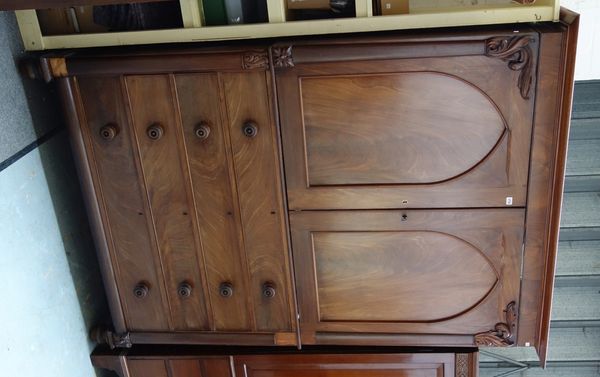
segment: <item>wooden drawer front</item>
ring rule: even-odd
[[[472,335],[492,329],[496,323],[507,321],[505,311],[509,303],[518,301],[524,214],[522,209],[493,209],[487,210],[446,210],[310,212],[291,212],[292,239],[301,317],[302,341],[308,343],[319,343],[317,333],[376,333]]]
[[[132,357],[127,359],[128,376],[133,377],[231,377],[229,358],[225,357],[199,358],[195,357],[143,358],[138,358]]]
[[[246,73],[177,75],[175,80],[191,174],[210,292],[217,330],[241,330],[249,328],[260,331],[278,331],[291,329],[293,306],[286,239],[286,232],[274,126],[269,105],[265,72]],[[219,287],[225,282],[231,282],[234,292],[230,298],[219,295]],[[203,125],[210,129],[206,138],[199,137],[197,131]],[[219,79],[223,84],[225,96],[223,104],[219,98]],[[244,133],[245,126],[256,127],[256,134],[248,136]],[[274,289],[274,296],[265,297],[264,289]]]
[[[371,355],[347,354],[345,355],[289,355],[267,356],[248,356],[234,357],[234,365],[237,375],[247,377],[449,377],[454,376],[454,354],[415,354]]]
[[[141,168],[144,175],[153,223],[161,258],[174,329],[204,329],[208,327],[205,301],[201,291],[202,283],[199,254],[200,241],[195,223],[185,156],[181,147],[181,131],[178,119],[176,104],[173,98],[171,80],[169,76],[149,76],[127,76],[126,81],[134,130],[139,149]],[[192,291],[188,298],[177,294],[181,284],[190,284]]]
[[[291,209],[348,209],[477,207],[525,206],[533,109],[533,91],[525,99],[517,86],[521,74],[510,69],[504,60],[473,54],[473,48],[479,46],[483,53],[485,41],[478,41],[456,49],[451,53],[464,56],[410,58],[410,47],[391,45],[388,59],[355,61],[345,55],[343,48],[332,47],[327,63],[300,64],[276,71],[278,88],[289,203]],[[401,50],[408,51],[405,59],[390,59]],[[353,47],[353,52],[361,57],[361,47]]]
[[[84,115],[81,128],[93,174],[94,182],[101,204],[103,223],[107,225],[108,242],[127,327],[132,330],[161,330],[169,328],[168,302],[164,291],[161,265],[155,246],[152,229],[150,225],[151,215],[147,205],[143,179],[136,164],[135,153],[132,142],[133,132],[129,123],[122,91],[121,82],[119,77],[79,78],[78,85]],[[146,286],[148,290],[145,297],[136,297],[134,289]]]
[[[182,120],[184,140],[188,156],[195,204],[206,269],[208,289],[207,293],[211,300],[216,330],[242,330],[251,328],[251,318],[248,309],[249,305],[246,267],[243,258],[243,241],[239,216],[239,204],[235,196],[235,180],[230,174],[232,163],[226,141],[228,137],[227,131],[223,126],[219,97],[218,78],[216,74],[200,74],[196,75],[176,75],[176,86]],[[232,297],[225,297],[220,294],[220,286],[224,283],[231,283],[234,290]],[[202,124],[210,128],[205,138],[197,137],[196,132]]]
[[[205,331],[247,333],[259,332],[265,338],[269,332],[285,334],[271,340],[289,344],[296,326],[294,320],[295,307],[292,290],[283,199],[275,125],[269,103],[269,84],[266,72],[232,73],[133,75],[117,78],[79,79],[83,101],[82,119],[86,119],[85,135],[101,204],[105,211],[103,222],[109,231],[117,279],[128,331]],[[241,342],[251,341],[246,336]]]
[[[285,216],[280,171],[278,160],[278,137],[271,109],[271,100],[268,87],[267,75],[263,72],[256,71],[251,73],[230,73],[221,75],[226,95],[226,110],[231,141],[238,198],[241,204],[240,211],[246,255],[250,277],[250,298],[254,303],[256,329],[262,331],[272,331],[292,328],[294,307],[287,244],[288,231],[285,225]],[[256,135],[246,134],[251,126],[256,126]],[[265,290],[271,291],[274,295],[270,295]]]

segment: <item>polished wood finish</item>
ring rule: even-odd
[[[121,333],[126,331],[126,326],[123,307],[120,301],[115,268],[107,240],[108,230],[102,220],[101,206],[97,199],[98,191],[93,182],[92,166],[88,157],[81,126],[81,119],[82,107],[75,89],[75,78],[60,78],[57,82],[62,104],[66,117],[66,121],[73,155],[75,159],[75,164],[79,177],[93,239],[97,249],[99,265],[107,298],[110,303],[109,308],[115,332]]]
[[[77,110],[82,119],[91,118],[88,153],[103,153],[100,168],[92,165],[94,178],[106,193],[94,197],[107,213],[102,219],[115,244],[112,259],[127,330],[134,331],[133,342],[169,342],[169,331],[180,332],[180,342],[229,344],[282,345],[296,344],[296,313],[291,281],[287,230],[280,170],[280,161],[274,115],[271,111],[271,83],[269,74],[254,67],[241,72],[104,76],[82,75],[74,87],[81,92],[82,109]]]
[[[475,35],[443,56],[436,56],[434,48],[421,50],[412,43],[385,43],[351,46],[344,44],[329,46],[328,61],[299,63],[276,70],[288,197],[290,209],[320,209],[431,208],[525,206],[534,97],[522,98],[518,85],[522,71],[512,70],[501,57],[487,56],[485,47],[488,40]],[[528,50],[536,51],[537,34],[525,32],[520,38],[526,38]],[[476,55],[470,46],[477,45],[482,55]],[[535,67],[534,54],[527,61]],[[301,57],[308,47],[302,46],[299,53]],[[369,57],[368,52],[373,52],[377,60]]]
[[[530,180],[527,219],[527,236],[525,240],[522,290],[523,304],[520,310],[520,331],[518,339],[518,345],[535,344],[542,364],[546,363],[555,265],[557,252],[563,188],[574,76],[574,65],[579,19],[578,15],[564,9],[561,15],[561,24],[554,27],[540,25],[540,66],[538,90],[541,95],[537,102],[531,158],[532,173]]]
[[[287,231],[285,227],[282,192],[280,184],[281,178],[273,172],[279,172],[277,142],[273,118],[270,109],[268,86],[265,73],[257,71],[252,73],[222,74],[224,90],[227,94],[226,105],[233,156],[238,196],[241,203],[241,219],[249,272],[251,278],[249,299],[253,301],[255,316],[255,331],[280,331],[292,328],[293,308],[290,278],[287,246],[285,240]],[[276,292],[272,295],[263,295],[265,285],[269,286]]]
[[[127,374],[121,377],[231,377],[229,357],[158,357],[154,358],[150,357],[141,357],[127,357],[126,361],[127,365]],[[95,365],[96,357],[92,355],[92,360]]]
[[[164,289],[160,261],[154,252],[153,239],[153,231],[149,224],[150,211],[145,200],[145,192],[140,171],[137,166],[132,140],[131,127],[124,103],[121,82],[118,77],[105,77],[103,78],[82,78],[77,81],[82,106],[81,127],[88,153],[99,198],[102,203],[103,219],[110,233],[108,237],[113,261],[117,274],[117,283],[128,328],[134,330],[143,329],[156,330],[169,329],[170,324],[168,303]],[[121,130],[112,140],[107,140],[102,132],[107,125],[116,125]]]
[[[493,346],[534,345],[545,355],[566,141],[572,61],[568,52],[575,44],[576,16],[559,23],[516,28],[494,27],[456,31],[432,31],[425,34],[374,35],[274,43],[267,56],[268,46],[233,46],[161,50],[76,52],[64,58],[61,83],[85,189],[118,330],[115,337],[134,344],[295,345]],[[150,305],[147,312],[132,312],[141,305]],[[287,242],[291,231],[293,259]]]
[[[343,355],[300,355],[256,356],[234,357],[234,366],[236,374],[246,377],[450,377],[454,376],[454,354],[409,354],[375,355],[345,354]]]
[[[193,295],[189,298],[183,299],[177,295],[177,288],[183,282],[200,287],[202,283],[198,253],[200,243],[195,224],[191,205],[186,161],[185,156],[181,154],[180,133],[176,106],[172,99],[172,77],[164,75],[156,76],[129,76],[125,78],[136,142],[139,149],[141,167],[144,177],[156,239],[164,275],[166,288],[174,330],[204,329],[208,327],[205,301],[201,294]]]
[[[213,329],[219,331],[251,329],[252,323],[248,312],[250,291],[247,285],[246,269],[244,258],[240,258],[243,247],[243,240],[240,232],[239,203],[235,194],[235,179],[231,174],[232,169],[231,152],[227,142],[229,135],[223,123],[219,97],[214,94],[219,92],[219,80],[217,74],[176,75],[176,88],[181,114],[184,140],[188,157],[195,205],[203,248],[203,264],[206,271],[208,288],[207,293],[212,304],[212,313]],[[197,138],[196,127],[201,123],[206,123],[212,130],[205,139]],[[235,294],[230,297],[224,297],[221,293],[221,285],[227,281],[234,286]]]
[[[307,376],[318,377],[327,376],[340,377],[344,376],[363,377],[383,376],[390,377],[477,377],[477,353],[468,348],[456,352],[450,350],[422,353],[412,353],[407,350],[380,350],[376,353],[368,353],[364,351],[339,349],[322,351],[318,354],[314,352],[287,352],[269,353],[267,349],[253,352],[234,350],[222,350],[217,353],[223,356],[211,356],[204,352],[197,352],[193,350],[176,348],[164,353],[158,352],[142,355],[135,353],[119,355],[104,354],[95,350],[91,360],[95,366],[114,370],[122,377],[229,377],[233,375],[248,377],[292,377]]]
[[[519,299],[520,252],[523,236],[524,211],[519,209],[498,209],[496,210],[379,211],[309,212],[291,213],[292,241],[300,311],[303,344],[318,343],[314,333],[343,332],[360,334],[385,333],[469,335],[489,330],[496,322],[504,322],[504,311],[509,303]],[[339,339],[340,344],[347,344],[343,339]]]
[[[504,120],[490,100],[470,84],[447,75],[428,72],[302,78],[301,85],[309,187],[338,185],[347,186],[371,184],[431,184],[453,179],[476,166],[494,148],[506,131]],[[363,111],[357,111],[360,103]]]

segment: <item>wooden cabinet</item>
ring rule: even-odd
[[[325,351],[320,354],[285,353],[281,354],[237,354],[222,356],[197,355],[190,351],[161,353],[150,355],[140,355],[135,353],[118,355],[103,354],[96,352],[92,357],[95,366],[113,370],[123,377],[228,377],[232,376],[261,377],[373,377],[477,377],[477,353],[470,349],[465,349],[457,352],[446,351],[442,353],[408,353],[404,352],[367,354],[351,350],[335,353]]]
[[[217,333],[214,338],[198,338],[199,342],[218,341],[218,334],[240,333],[243,344],[244,334],[273,334],[261,340],[248,340],[249,342],[295,344],[295,304],[291,287],[286,229],[275,124],[271,109],[269,78],[265,70],[242,71],[238,72],[211,72],[132,75],[81,75],[70,84],[77,101],[80,126],[76,131],[84,144],[109,253],[126,330],[143,332],[162,332],[183,331],[201,334]],[[217,54],[210,57],[218,62]]]
[[[577,17],[565,12],[562,23],[431,32],[427,34],[372,35],[300,41],[275,41],[256,46],[245,44],[199,48],[75,53],[65,57],[43,59],[46,78],[58,77],[111,305],[117,345],[162,344],[440,346],[451,347],[534,345],[545,355],[564,167]],[[441,375],[437,367],[419,372],[392,371],[390,375]],[[283,377],[300,372],[281,371]]]

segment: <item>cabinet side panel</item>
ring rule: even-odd
[[[185,141],[189,163],[199,229],[202,242],[208,289],[207,295],[210,299],[214,321],[213,329],[220,330],[249,329],[251,326],[248,314],[248,292],[242,257],[241,233],[239,219],[239,207],[234,194],[233,180],[230,175],[233,170],[227,145],[225,132],[220,113],[219,85],[217,76],[208,74],[177,75],[175,79]],[[230,297],[224,297],[219,294],[219,286],[225,282],[231,282],[235,293]],[[201,132],[199,137],[196,130],[202,126],[208,127]]]
[[[528,344],[538,346],[540,319],[538,315],[541,309],[543,300],[543,291],[542,286],[543,274],[549,250],[549,233],[548,222],[550,211],[549,205],[552,194],[552,186],[551,181],[555,165],[553,158],[556,146],[556,121],[559,115],[560,108],[559,104],[561,71],[560,66],[561,48],[563,36],[559,33],[542,33],[541,37],[539,74],[536,105],[536,117],[534,125],[531,158],[530,179],[529,183],[526,224],[526,231],[519,325],[518,345]]]
[[[244,241],[251,278],[250,294],[254,303],[256,319],[256,329],[260,331],[277,331],[292,329],[290,297],[290,278],[283,205],[283,200],[281,192],[275,124],[270,111],[268,85],[265,72],[240,73],[222,75],[228,115],[229,129],[233,152],[235,169],[244,235]],[[256,133],[252,134],[251,128],[256,126]]]
[[[132,116],[153,222],[165,274],[167,292],[169,297],[174,327],[177,330],[202,329],[208,328],[206,309],[203,294],[198,254],[199,248],[192,219],[193,209],[190,197],[186,162],[182,159],[180,133],[179,125],[171,89],[170,76],[130,76],[126,78]],[[180,288],[185,284],[191,287],[191,294],[180,294]]]
[[[521,318],[526,320],[519,325],[526,331],[519,334],[518,344],[532,343],[537,349],[542,365],[546,365],[556,258],[558,245],[560,218],[573,90],[574,70],[579,19],[579,15],[564,8],[561,11],[561,27],[553,28],[549,25],[541,25],[539,83],[537,90],[540,97],[536,104],[536,117],[531,159],[532,173],[529,190],[526,246],[525,251],[522,292],[523,301],[527,306],[521,308]]]
[[[107,226],[110,245],[113,251],[118,284],[129,329],[168,329],[168,319],[160,266],[150,234],[148,223],[149,216],[143,197],[142,188],[139,183],[139,174],[135,165],[134,153],[119,77],[103,77],[79,79],[78,83],[85,115],[82,128],[97,181],[99,199],[106,214],[105,222]],[[154,288],[145,298],[136,298],[133,293],[134,286],[142,282]],[[114,127],[116,134],[111,140],[111,134],[100,134],[110,130],[105,127]]]

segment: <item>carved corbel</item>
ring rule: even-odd
[[[517,318],[516,303],[513,301],[509,303],[504,311],[506,319],[506,322],[501,322],[496,324],[493,330],[479,333],[474,336],[476,346],[488,346],[505,347],[514,345],[515,339],[514,340]]]
[[[485,55],[489,57],[498,58],[508,63],[509,69],[520,72],[517,84],[521,95],[525,99],[529,99],[529,94],[531,89],[533,78],[533,54],[529,44],[535,40],[528,36],[514,36],[512,37],[496,37],[486,40]]]
[[[114,333],[113,331],[102,328],[94,328],[90,333],[90,338],[99,344],[104,344],[108,345],[111,349],[120,348],[131,348],[132,344],[129,332],[123,333],[122,334]]]

